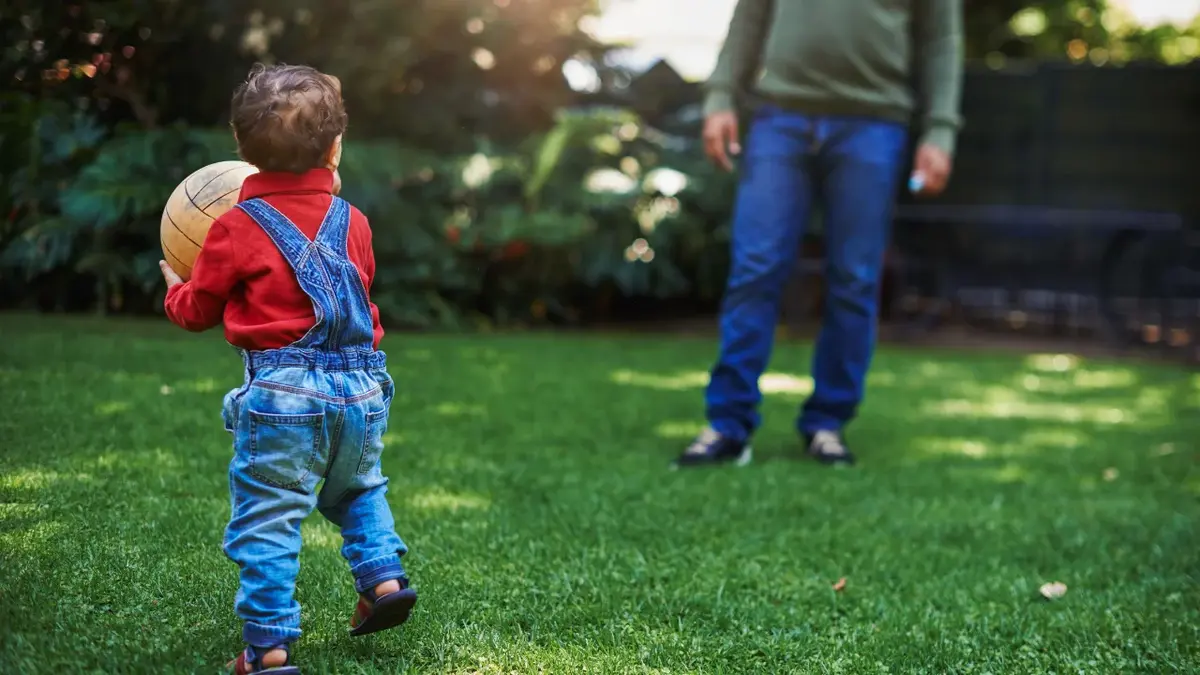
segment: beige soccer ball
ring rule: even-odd
[[[214,221],[236,205],[242,185],[246,177],[258,172],[257,168],[245,162],[234,160],[214,163],[192,173],[177,186],[166,203],[160,223],[160,242],[166,261],[182,279],[188,280],[209,229]]]

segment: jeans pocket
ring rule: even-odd
[[[370,473],[380,462],[384,446],[383,437],[387,430],[389,409],[385,407],[382,411],[368,412],[366,418],[363,446],[358,471],[359,476]]]
[[[249,472],[256,478],[266,483],[280,488],[291,489],[303,485],[313,473],[313,467],[319,452],[324,431],[324,414],[269,414],[248,410],[250,443]]]
[[[385,409],[390,406],[395,394],[395,384],[393,379],[387,371],[382,368],[372,372],[372,376],[380,386],[383,397]]]
[[[245,387],[240,387],[230,391],[224,396],[221,414],[225,430],[233,434],[237,427],[238,415],[238,406],[240,398],[245,391]]]

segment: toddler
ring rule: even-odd
[[[224,551],[241,569],[235,609],[243,624],[244,651],[226,667],[231,674],[299,675],[288,648],[300,635],[300,607],[294,596],[303,519],[315,508],[342,531],[343,551],[360,597],[350,625],[352,635],[362,635],[397,626],[407,619],[417,599],[400,562],[407,549],[396,533],[380,461],[394,387],[378,344],[384,332],[368,295],[375,269],[369,224],[363,214],[337,196],[336,176],[347,119],[338,80],[306,66],[255,67],[232,98],[232,127],[241,157],[261,171],[245,179],[237,206],[212,224],[189,281],[184,283],[165,261],[160,263],[168,287],[165,309],[172,322],[190,331],[203,331],[223,323],[226,340],[240,350],[245,366],[245,383],[225,396],[222,415],[234,449],[229,471],[232,513],[224,538]]]

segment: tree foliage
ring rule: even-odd
[[[561,64],[576,54],[601,51],[578,27],[579,20],[596,9],[594,0],[354,0],[209,0],[191,3],[180,0],[118,0],[78,2],[14,0],[0,14],[0,34],[6,46],[0,65],[0,79],[35,97],[71,98],[113,122],[128,118],[147,128],[168,121],[209,127],[223,122],[231,90],[253,62],[304,62],[338,75],[346,84],[345,93],[356,133],[364,137],[383,136],[438,149],[468,149],[477,135],[513,140],[552,125],[554,111],[569,101],[571,93],[561,74]]]
[[[967,0],[965,17],[968,57],[1000,64],[1013,59],[1047,59],[1120,65],[1131,61],[1150,60],[1176,64],[1200,58],[1200,14],[1188,25],[1140,26],[1121,6],[1101,0]]]

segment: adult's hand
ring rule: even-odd
[[[707,155],[716,165],[727,171],[733,171],[731,156],[737,156],[742,151],[738,139],[738,121],[737,114],[732,111],[722,111],[710,114],[705,121],[703,133],[704,148]]]
[[[944,150],[931,144],[922,144],[916,151],[914,162],[914,173],[920,177],[921,187],[917,194],[923,196],[936,196],[944,190],[951,174],[952,162],[950,155]]]

